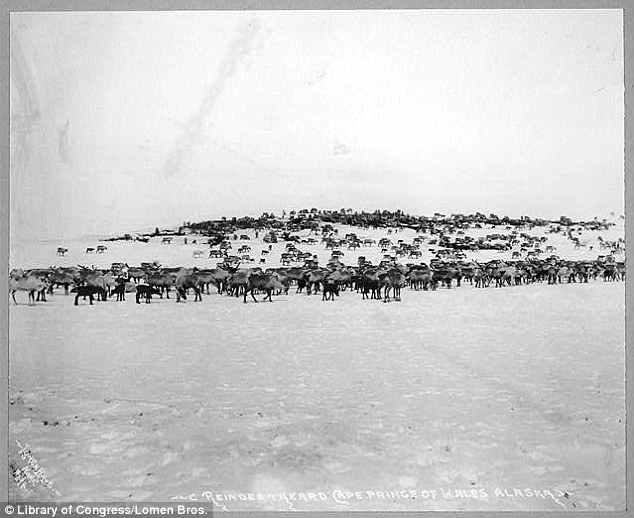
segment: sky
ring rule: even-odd
[[[624,102],[622,10],[363,10],[359,11],[216,11],[11,13],[10,83],[11,139],[11,236],[38,239],[172,227],[187,221],[305,208],[370,210],[398,208],[412,214],[485,212],[513,216],[591,218],[624,211]]]

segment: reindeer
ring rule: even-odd
[[[385,274],[379,276],[379,281],[384,287],[384,302],[391,302],[390,293],[390,289],[392,290],[395,301],[401,301],[401,288],[406,284],[405,276],[402,272],[395,268],[390,270]]]
[[[35,293],[39,294],[48,288],[48,282],[44,279],[30,275],[27,275],[19,277],[10,277],[9,282],[9,290],[16,306],[15,291],[27,291],[29,298],[29,305],[35,305]],[[45,297],[43,301],[46,301]]]
[[[333,300],[334,302],[335,296],[339,297],[339,283],[329,277],[323,281],[323,288],[322,301]]]
[[[267,295],[263,300],[268,300],[272,303],[272,294],[273,290],[283,290],[284,286],[275,274],[250,274],[247,278],[243,301],[245,304],[247,301],[247,294],[250,293],[253,300],[257,303],[258,301],[255,296],[254,291],[256,290],[265,291]]]
[[[151,303],[152,295],[160,295],[162,296],[161,292],[157,289],[151,286],[147,285],[138,285],[136,288],[136,304],[140,304],[141,297],[145,297],[147,304]]]
[[[126,287],[125,281],[121,282],[119,282],[116,287],[112,291],[110,296],[112,296],[116,295],[116,300],[119,301],[125,301],[125,297]]]
[[[77,307],[79,296],[84,297],[88,296],[89,298],[90,305],[93,305],[93,296],[97,294],[97,299],[106,300],[106,292],[104,288],[96,286],[77,286],[71,290],[71,293],[76,293],[74,304]]]
[[[185,275],[181,275],[176,278],[175,285],[177,297],[176,302],[180,302],[182,298],[182,300],[187,300],[187,296],[186,291],[190,288],[194,290],[195,296],[194,301],[202,301],[201,291],[199,287],[198,276],[195,274],[187,274]]]

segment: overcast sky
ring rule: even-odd
[[[591,217],[623,212],[624,109],[622,12],[618,10],[498,11],[408,10],[398,11],[91,13],[11,13],[11,234],[23,237],[60,237],[85,233],[126,231],[202,219],[296,208],[402,209],[415,214],[486,212],[511,215]]]

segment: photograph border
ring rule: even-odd
[[[632,10],[634,5],[628,6],[625,1],[605,0],[553,0],[549,1],[505,0],[401,0],[389,1],[353,0],[81,0],[0,0],[0,134],[0,238],[1,244],[0,295],[6,304],[1,304],[0,328],[2,349],[0,356],[0,379],[4,387],[0,399],[0,425],[1,429],[0,454],[5,461],[0,474],[0,501],[4,517],[4,502],[8,501],[9,473],[5,467],[8,463],[8,439],[9,307],[8,290],[10,211],[10,150],[9,135],[10,119],[9,30],[10,12],[82,11],[170,11],[193,10],[295,10],[476,9],[619,9],[623,11],[625,110],[625,165],[624,183],[625,197],[626,269],[631,273],[634,269],[634,233],[627,220],[633,214],[634,183],[626,179],[634,168],[631,150],[634,72],[632,66],[634,32]],[[579,512],[586,516],[632,516],[630,501],[634,492],[631,475],[634,471],[634,451],[627,447],[627,437],[634,437],[634,427],[630,416],[634,416],[632,389],[633,356],[627,347],[634,335],[634,318],[628,318],[627,308],[634,308],[634,291],[626,282],[625,309],[626,407],[626,510],[622,512],[574,511],[537,511],[521,512],[499,511],[474,512],[464,511],[380,511],[381,516],[415,516],[432,514],[442,516],[475,516],[482,517],[502,514],[506,516],[527,515],[534,516],[545,515],[550,517]],[[346,512],[325,511],[292,513],[307,516],[342,516]],[[247,512],[232,512],[233,516],[255,516],[291,514],[253,511]],[[355,512],[356,515],[373,515],[379,512]]]

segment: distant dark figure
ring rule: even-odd
[[[330,280],[325,280],[323,286],[323,291],[322,300],[334,300],[335,296],[339,297],[339,288],[338,283]]]
[[[118,301],[125,301],[125,290],[126,286],[124,281],[124,283],[118,283],[116,287],[113,290],[110,296],[114,296],[116,294],[117,298],[115,299]]]
[[[43,288],[43,289],[37,292],[37,296],[36,301],[38,301],[47,302],[46,295],[46,288]]]
[[[307,284],[307,281],[304,277],[297,279],[297,286],[296,293],[302,293],[303,289],[306,288]]]
[[[90,305],[93,305],[93,296],[96,295],[98,300],[106,300],[106,293],[105,289],[101,287],[91,286],[79,286],[72,289],[70,293],[76,293],[74,304],[77,307],[79,297],[89,297]]]
[[[160,290],[147,285],[137,285],[136,290],[137,288],[136,295],[136,303],[140,305],[140,298],[145,296],[146,303],[150,304],[152,295],[161,295]]]

